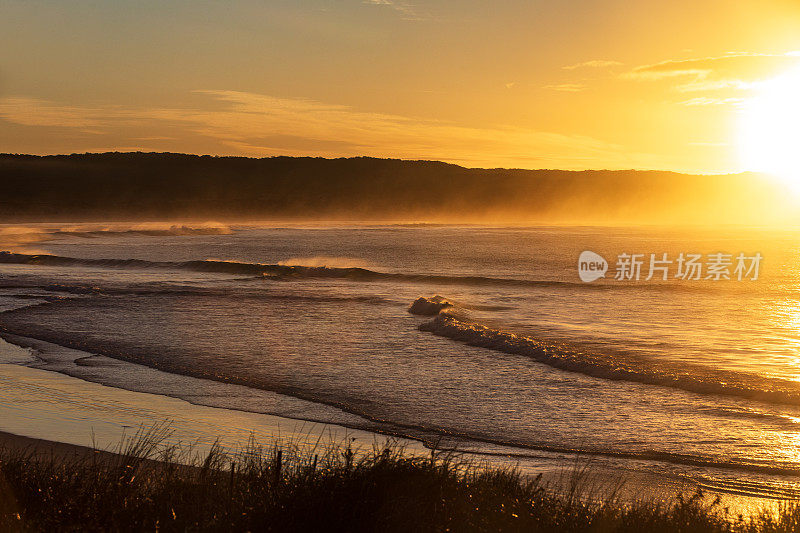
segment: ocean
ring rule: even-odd
[[[0,292],[0,335],[8,342],[33,349],[30,357],[7,358],[3,362],[56,372],[113,387],[182,399],[195,404],[337,425],[415,439],[429,445],[484,455],[566,463],[582,456],[615,469],[685,481],[715,491],[767,498],[800,498],[800,231],[744,228],[582,227],[520,227],[419,224],[177,224],[173,225],[97,224],[4,226],[0,232]],[[579,277],[579,256],[589,250],[607,262],[606,276],[587,283]],[[699,279],[678,278],[678,258],[696,255],[703,264]],[[642,260],[639,280],[632,273],[615,280],[618,267],[631,255]],[[757,271],[736,271],[738,255],[761,258]],[[722,274],[712,276],[716,253],[728,261]],[[651,255],[663,268],[649,278]]]

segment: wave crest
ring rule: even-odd
[[[368,268],[367,262],[359,259],[343,257],[317,256],[312,257],[294,257],[276,263],[281,266],[317,267],[334,268]]]
[[[30,254],[7,251],[0,251],[0,263],[33,265],[131,269],[174,269],[198,272],[225,273],[264,277],[272,279],[319,278],[339,278],[354,281],[381,281],[431,283],[444,285],[558,287],[573,287],[577,285],[591,289],[609,289],[601,285],[589,285],[563,281],[530,280],[461,275],[381,272],[353,264],[349,265],[324,260],[320,258],[316,261],[290,260],[282,261],[276,264],[254,263],[215,259],[199,260],[180,262],[137,260],[139,259],[88,259],[42,254]],[[290,262],[309,263],[304,265],[289,265]]]
[[[553,342],[540,340],[493,328],[466,320],[445,311],[438,314],[431,320],[420,325],[417,329],[471,345],[513,355],[525,356],[552,367],[599,378],[661,386],[702,394],[716,394],[782,404],[800,405],[800,389],[790,381],[732,372],[712,374],[693,369],[672,369],[651,361],[625,360],[615,356],[590,353]]]
[[[48,231],[49,235],[57,237],[68,236],[88,238],[104,236],[122,236],[129,235],[152,236],[182,236],[205,235],[225,235],[233,233],[231,228],[224,224],[212,223],[190,224],[141,224],[127,227],[123,226],[105,226],[101,227],[83,226],[64,227]]]

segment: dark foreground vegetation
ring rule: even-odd
[[[471,169],[436,161],[409,161],[361,157],[334,159],[299,157],[244,158],[152,153],[108,153],[43,156],[0,154],[0,222],[76,220],[169,220],[179,218],[209,218],[230,220],[311,219],[453,221],[476,222],[492,221],[560,223],[615,222],[733,223],[764,222],[764,206],[772,213],[785,195],[768,181],[750,174],[702,176],[650,171],[594,171]]]
[[[187,456],[174,447],[161,447],[165,428],[156,428],[139,434],[118,449],[116,455],[87,453],[81,459],[65,460],[38,454],[0,451],[0,531],[488,531],[695,532],[779,532],[800,530],[800,507],[787,503],[781,512],[745,518],[732,516],[716,502],[697,494],[667,502],[626,503],[612,496],[597,500],[580,491],[580,480],[565,491],[551,492],[537,478],[527,479],[515,471],[480,468],[450,454],[432,453],[430,457],[410,457],[397,445],[357,454],[346,445],[333,445],[301,454],[296,447],[285,445],[264,449],[253,443],[243,452],[228,456],[218,449],[186,466]]]

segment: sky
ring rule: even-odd
[[[442,160],[470,167],[594,169],[662,169],[696,173],[723,173],[744,170],[737,143],[741,109],[762,83],[800,64],[800,2],[793,0],[663,2],[659,0],[462,1],[340,0],[250,1],[0,1],[0,152],[43,154],[112,151],[166,151],[216,155],[349,157],[366,156]]]

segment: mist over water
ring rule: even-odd
[[[797,198],[786,184],[761,174],[695,175],[664,171],[610,170],[571,171],[547,169],[468,168],[442,162],[358,157],[330,159],[313,157],[215,157],[171,153],[114,152],[47,156],[0,154],[0,176],[6,187],[0,199],[0,220],[5,222],[36,221],[179,219],[306,221],[310,220],[459,223],[498,224],[593,224],[606,225],[647,224],[742,224],[775,225],[798,224]],[[96,229],[83,232],[86,237]]]
[[[0,274],[0,332],[12,342],[27,343],[42,352],[36,362],[18,361],[119,387],[173,395],[196,403],[317,420],[429,439],[443,433],[446,444],[487,453],[554,454],[582,451],[624,463],[625,467],[699,479],[710,485],[759,494],[793,494],[800,470],[795,435],[800,426],[800,343],[798,301],[800,243],[797,232],[768,230],[681,230],[646,228],[435,226],[402,225],[282,227],[170,225],[149,230],[40,227],[34,254],[1,243]],[[613,265],[618,253],[677,254],[682,253],[762,253],[760,279],[737,281],[614,281]],[[606,278],[583,284],[577,274],[577,258],[583,250],[593,250],[612,263]],[[410,307],[420,297],[448,305]],[[237,386],[253,394],[226,395],[225,388]],[[193,378],[205,378],[212,386],[188,386]],[[136,368],[161,371],[157,389],[152,375]]]

